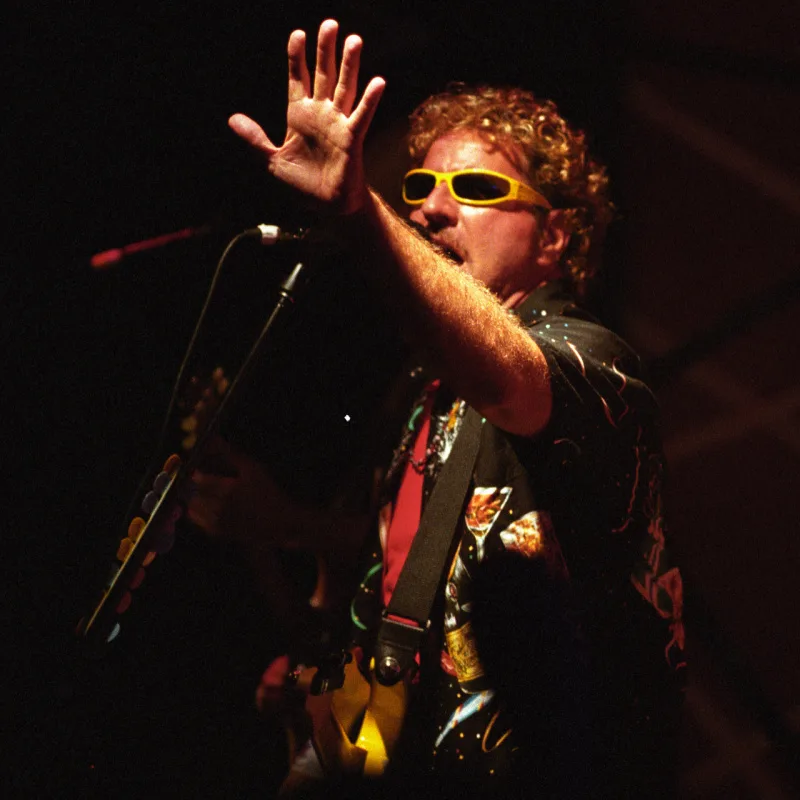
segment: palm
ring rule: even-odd
[[[319,102],[312,99],[296,101],[290,104],[287,113],[287,135],[283,144],[270,160],[270,171],[278,178],[323,201],[337,201],[345,189],[355,138],[345,116],[332,107],[329,101]]]
[[[243,138],[265,155],[269,171],[283,182],[345,213],[360,208],[366,188],[364,183],[362,153],[363,140],[384,87],[383,81],[375,77],[368,85],[359,103],[355,105],[361,42],[358,37],[350,36],[346,41],[340,70],[337,75],[335,56],[337,24],[328,20],[320,26],[313,93],[305,55],[305,35],[298,30],[289,38],[289,100],[287,112],[287,133],[282,145],[276,148],[258,124],[244,115],[233,115],[230,126]]]

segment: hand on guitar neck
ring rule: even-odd
[[[193,491],[187,506],[187,516],[192,523],[210,536],[231,538],[243,548],[263,589],[272,596],[276,613],[297,614],[299,603],[323,611],[332,611],[349,603],[354,588],[351,573],[369,522],[368,509],[359,514],[333,509],[320,510],[306,507],[291,499],[263,465],[217,435],[211,441],[192,475]],[[311,598],[302,598],[291,576],[286,574],[278,557],[279,550],[301,551],[315,555],[317,563],[317,582]]]

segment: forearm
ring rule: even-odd
[[[391,210],[377,194],[371,191],[361,215],[347,223],[350,241],[356,250],[368,279],[395,315],[407,339],[422,349],[436,373],[457,393],[499,427],[514,433],[531,434],[541,429],[549,417],[551,402],[547,365],[544,356],[514,315],[502,306],[488,290],[439,253]]]
[[[419,237],[364,185],[363,141],[386,83],[380,78],[372,78],[357,104],[357,80],[362,41],[355,35],[346,38],[338,76],[336,68],[337,22],[328,19],[320,26],[313,82],[306,61],[304,32],[295,30],[288,42],[289,74],[286,140],[277,147],[256,122],[238,113],[228,121],[233,130],[264,156],[270,174],[314,199],[338,217],[341,228],[353,231],[353,241],[369,265],[367,272],[395,314],[409,341],[423,347],[432,366],[454,391],[501,428],[517,434],[532,434],[542,429],[549,417],[551,401],[546,360],[527,334],[495,298]]]

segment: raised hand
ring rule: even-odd
[[[319,29],[313,91],[306,59],[306,33],[299,30],[292,32],[288,42],[289,81],[288,86],[287,129],[284,143],[278,148],[255,121],[242,114],[234,114],[228,124],[237,134],[265,156],[269,172],[280,180],[323,203],[336,213],[353,213],[363,207],[367,191],[363,170],[363,141],[385,86],[382,78],[372,78],[356,106],[357,87],[362,41],[357,35],[349,35],[345,41],[341,64],[337,74],[336,57],[337,21],[325,20]]]

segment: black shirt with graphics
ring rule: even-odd
[[[546,284],[528,297],[517,312],[548,361],[553,401],[551,417],[544,429],[532,437],[515,436],[486,422],[454,554],[443,581],[427,652],[422,653],[418,686],[389,775],[401,776],[406,788],[415,778],[444,797],[480,789],[546,797],[669,796],[683,668],[682,584],[679,571],[668,561],[661,498],[664,463],[660,442],[657,403],[642,380],[638,356],[618,337],[579,310],[558,284]],[[441,389],[435,399],[425,465],[424,504],[449,453],[466,406]],[[380,614],[381,548],[377,542],[352,608],[355,641],[369,652]],[[394,496],[414,442],[415,426],[409,423],[388,472],[380,536],[385,537]],[[411,413],[412,422],[425,399],[424,393]]]

